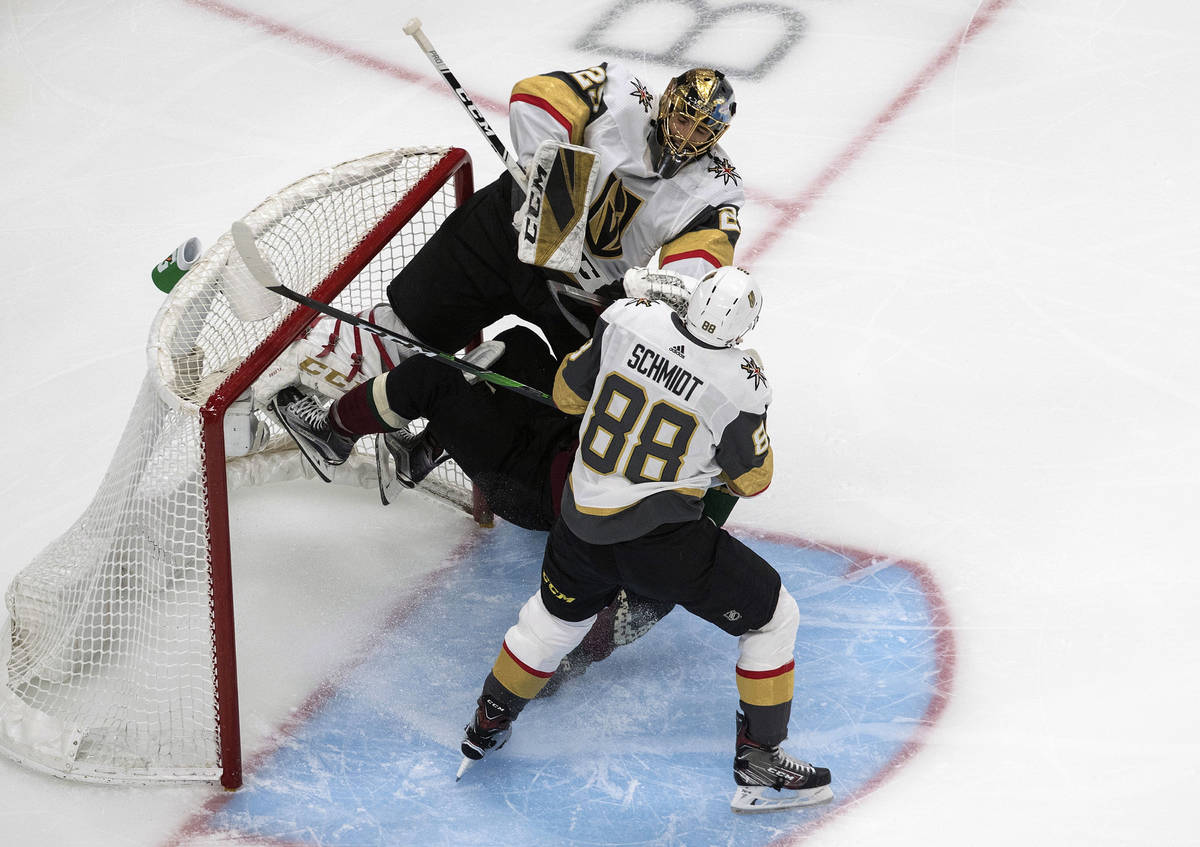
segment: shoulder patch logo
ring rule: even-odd
[[[638,298],[629,298],[624,305],[627,307],[632,306],[638,306],[649,307],[653,304],[649,298],[643,297]]]
[[[712,163],[707,169],[710,173],[714,174],[714,179],[722,179],[727,186],[731,182],[735,185],[740,184],[741,176],[735,169],[730,160],[715,156],[710,155],[709,157]]]
[[[674,346],[668,348],[670,352],[680,357],[681,358],[685,358],[685,347],[681,344]]]
[[[629,94],[635,97],[646,113],[650,113],[653,107],[654,95],[636,77],[632,79],[633,90]]]
[[[761,366],[751,356],[746,356],[741,365],[741,369],[747,373],[747,379],[754,381],[754,387],[756,391],[763,385],[767,384],[767,380]]]

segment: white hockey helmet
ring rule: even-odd
[[[732,266],[724,266],[716,269],[702,278],[691,297],[685,322],[689,331],[700,340],[726,347],[733,347],[757,324],[762,308],[762,294],[759,286],[746,270]]]

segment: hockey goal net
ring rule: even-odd
[[[241,755],[232,612],[228,490],[240,486],[310,474],[275,419],[251,403],[253,385],[313,321],[312,311],[284,301],[267,317],[245,322],[230,295],[249,276],[227,232],[178,283],[154,320],[148,347],[149,369],[116,454],[96,496],[79,520],[14,578],[6,594],[9,629],[0,636],[0,750],[35,769],[74,779],[122,782],[219,779],[228,789],[241,784]],[[386,300],[386,285],[473,188],[469,155],[458,148],[393,150],[349,162],[294,183],[248,213],[261,251],[288,287],[352,313]],[[427,483],[434,494],[488,520],[462,473],[448,462]],[[365,438],[335,480],[377,486],[372,443]]]

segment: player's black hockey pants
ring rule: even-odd
[[[387,382],[388,404],[398,413],[410,419],[427,418],[430,433],[481,490],[496,514],[515,525],[534,530],[547,530],[554,520],[551,466],[560,451],[572,444],[578,425],[576,419],[503,388],[493,388],[484,383],[469,385],[460,372],[425,356],[410,356],[389,373]],[[505,353],[491,368],[544,392],[551,388],[556,364],[544,342],[527,327],[514,327],[496,336],[507,345]]]

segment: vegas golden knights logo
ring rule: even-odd
[[[593,256],[604,259],[615,259],[622,255],[622,236],[644,203],[644,199],[627,190],[620,179],[610,174],[604,188],[598,193],[590,207],[587,235],[587,247]]]

